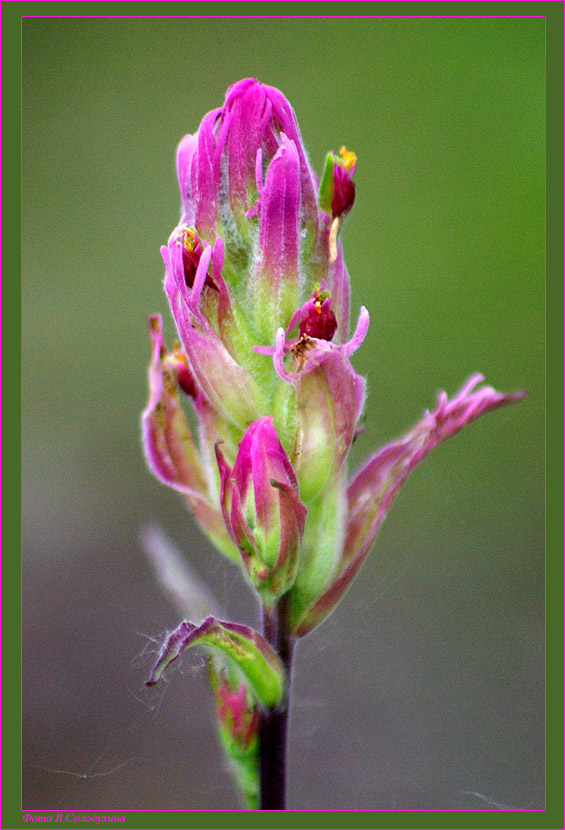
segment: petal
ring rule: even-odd
[[[280,659],[261,635],[248,626],[222,621],[210,616],[199,626],[185,620],[177,629],[168,636],[161,653],[146,685],[155,685],[160,679],[165,669],[179,658],[184,651],[195,645],[200,645],[218,652],[241,672],[248,688],[262,706],[273,707],[279,704],[283,699],[285,684],[284,669]]]
[[[192,135],[188,134],[182,140],[177,149],[176,163],[177,167],[177,177],[181,196],[182,214],[181,222],[190,226],[193,226],[195,222],[195,211],[193,187],[191,178],[192,160],[198,144],[198,134]]]
[[[259,556],[255,538],[249,527],[244,516],[241,503],[241,495],[233,476],[233,472],[227,464],[220,449],[219,444],[216,444],[216,456],[221,478],[221,491],[220,500],[223,518],[228,532],[236,545],[239,552],[240,560],[252,585],[259,588],[268,577],[269,571],[262,562]]]
[[[270,484],[274,480],[297,491],[298,485],[295,473],[281,445],[273,425],[273,416],[267,416],[254,423],[247,433],[251,438],[249,446],[249,462],[255,502],[256,520],[266,535],[276,519],[273,514],[278,512],[279,496]],[[239,455],[233,470],[238,466]],[[246,494],[242,493],[243,499]]]
[[[255,180],[255,165],[258,148],[262,146],[264,130],[272,112],[271,105],[263,86],[252,79],[247,79],[230,87],[227,92],[224,111],[231,114],[231,122],[227,140],[229,197],[232,210],[247,210],[250,206],[248,202],[248,188]]]
[[[280,130],[294,143],[298,154],[300,166],[300,181],[303,221],[304,226],[311,234],[314,239],[316,235],[318,218],[317,203],[317,181],[308,161],[295,114],[291,106],[283,94],[277,88],[265,86],[272,108],[273,117],[272,121],[280,126]]]
[[[281,134],[281,144],[268,168],[259,207],[259,255],[253,282],[254,315],[256,327],[262,336],[269,337],[274,329],[288,321],[298,303],[299,289],[300,207],[300,178],[299,159],[295,144]]]
[[[301,502],[297,492],[288,484],[271,480],[271,487],[279,492],[280,539],[278,555],[274,566],[271,571],[269,581],[269,593],[274,596],[281,596],[289,590],[294,583],[298,567],[301,548],[301,543],[304,532],[307,513],[307,509]]]

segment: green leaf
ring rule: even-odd
[[[160,680],[165,669],[190,647],[199,645],[220,653],[227,661],[228,665],[235,666],[241,673],[248,688],[262,706],[269,708],[275,707],[282,701],[284,694],[284,670],[281,660],[261,635],[253,629],[247,626],[218,620],[214,617],[208,616],[200,626],[185,620],[167,639],[157,662],[146,685],[154,685]]]

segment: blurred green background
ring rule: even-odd
[[[352,315],[362,303],[371,310],[371,330],[353,363],[369,382],[367,427],[352,452],[355,466],[379,445],[409,429],[444,387],[451,394],[477,369],[499,390],[529,389],[526,402],[488,416],[442,447],[412,476],[396,503],[359,578],[336,613],[298,648],[291,730],[290,805],[291,809],[538,808],[543,807],[544,357],[544,28],[542,19],[24,19],[23,23],[24,259],[24,808],[231,808],[239,805],[217,747],[200,661],[188,657],[162,694],[142,689],[160,637],[180,620],[139,547],[140,529],[152,520],[162,527],[214,590],[228,618],[256,624],[257,610],[239,575],[202,538],[177,496],[155,481],[145,468],[139,437],[139,415],[146,401],[147,314],[162,311],[170,341],[173,331],[161,286],[163,271],[159,250],[179,217],[174,161],[176,144],[240,77],[253,76],[282,89],[294,106],[311,161],[319,172],[327,150],[345,144],[358,155],[357,202],[344,230],[345,253],[352,284]]]

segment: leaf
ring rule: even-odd
[[[165,669],[190,647],[198,645],[220,652],[227,661],[239,669],[248,688],[262,706],[269,708],[275,707],[282,701],[284,694],[284,669],[280,659],[262,636],[253,629],[247,626],[218,620],[209,615],[199,627],[188,621],[182,622],[177,629],[168,636],[158,660],[146,685],[155,685],[161,678]]]

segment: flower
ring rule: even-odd
[[[316,287],[310,299],[292,315],[286,330],[280,327],[275,338],[275,345],[254,347],[256,352],[272,356],[275,370],[280,379],[290,386],[295,400],[295,442],[292,454],[303,494],[308,499],[320,493],[327,484],[330,477],[338,473],[349,451],[364,404],[365,394],[365,382],[354,370],[349,359],[363,342],[369,325],[369,316],[366,308],[361,308],[356,329],[351,339],[342,345],[331,341],[336,330],[335,318],[325,280],[320,287]],[[289,336],[296,326],[300,327],[298,338]]]
[[[167,247],[161,249],[166,268],[165,289],[176,326],[191,372],[208,400],[223,417],[241,428],[265,412],[267,407],[265,396],[251,370],[252,356],[246,359],[242,352],[250,352],[247,341],[253,342],[251,333],[247,331],[244,319],[235,307],[237,303],[229,294],[222,276],[224,253],[222,240],[218,236],[213,247],[199,243],[200,250],[191,285],[187,283],[185,238],[189,232],[195,235],[195,231],[182,227],[173,230]],[[191,260],[194,265],[194,251]]]

